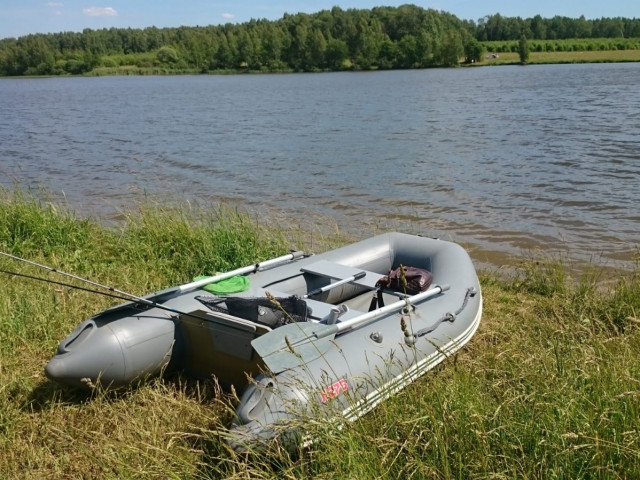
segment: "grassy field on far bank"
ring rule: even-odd
[[[529,64],[556,64],[579,63],[607,63],[630,62],[640,62],[640,50],[615,50],[613,51],[569,51],[547,52],[530,52]],[[498,52],[498,58],[486,58],[477,65],[491,65],[520,64],[520,59],[519,54],[515,52]]]
[[[42,370],[59,342],[82,319],[114,303],[97,295],[0,273],[0,478],[165,478],[186,479],[233,478],[321,478],[439,479],[458,478],[597,479],[640,478],[640,268],[607,279],[597,265],[575,276],[553,259],[523,260],[517,275],[507,278],[481,273],[485,310],[480,328],[466,348],[357,422],[339,431],[319,423],[311,427],[319,440],[313,447],[292,456],[282,451],[238,456],[227,448],[219,435],[230,420],[234,397],[219,391],[213,382],[195,382],[184,379],[159,379],[123,392],[76,392],[46,381]],[[129,213],[122,227],[109,229],[77,216],[58,205],[36,200],[26,194],[0,189],[0,250],[27,258],[138,294],[190,280],[193,276],[242,266],[284,253],[294,246],[318,253],[349,241],[337,230],[320,238],[316,232],[274,227],[272,222],[223,208],[145,206]],[[0,269],[48,277],[47,273],[0,256]]]

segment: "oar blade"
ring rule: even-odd
[[[254,349],[261,357],[265,364],[272,372],[277,373],[290,369],[315,360],[327,352],[332,346],[332,341],[338,329],[334,326],[308,322],[300,322],[287,325],[254,339],[251,343]]]

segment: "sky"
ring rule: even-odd
[[[114,27],[119,28],[129,28],[196,26],[217,25],[227,23],[240,23],[255,19],[277,20],[285,13],[312,13],[338,6],[344,9],[370,9],[376,6],[397,6],[409,3],[425,8],[431,8],[452,13],[461,19],[477,21],[484,16],[498,13],[503,16],[528,18],[539,14],[546,19],[557,15],[577,18],[583,15],[588,19],[612,17],[640,18],[640,1],[636,0],[439,0],[432,1],[420,0],[391,1],[387,0],[325,0],[305,1],[283,0],[0,0],[0,38],[18,37],[33,33],[53,33],[67,31],[79,32],[86,28],[97,29]]]

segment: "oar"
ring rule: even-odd
[[[267,267],[271,266],[295,259],[304,256],[304,252],[300,251],[296,251],[289,254],[252,265],[216,275],[185,284],[179,287],[179,291],[182,293],[202,287],[211,283],[213,283],[238,275],[256,272]]]
[[[268,368],[275,374],[311,361],[321,356],[333,346],[332,340],[341,332],[363,326],[383,315],[400,310],[410,304],[414,304],[440,294],[451,287],[447,285],[433,287],[426,291],[393,303],[343,322],[332,325],[302,322],[285,325],[255,339],[251,342],[254,349],[262,358]]]
[[[358,280],[366,276],[366,272],[363,271],[349,277],[319,288],[313,290],[309,292],[302,297],[306,299],[310,297],[327,291],[344,284]]]

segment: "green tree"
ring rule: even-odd
[[[521,64],[525,64],[528,62],[529,58],[529,53],[530,55],[528,41],[525,35],[521,35],[519,42],[519,46],[518,51],[520,59]]]
[[[255,53],[254,42],[246,29],[241,29],[238,36],[236,66],[249,67],[255,67],[257,62]]]
[[[167,46],[162,46],[158,51],[156,55],[159,62],[165,64],[173,64],[177,62],[179,58],[177,52],[174,48]]]
[[[424,67],[429,66],[433,61],[434,45],[434,41],[431,35],[425,31],[421,31],[417,37],[418,58],[418,62],[419,66]]]
[[[306,68],[310,70],[324,67],[325,63],[325,58],[327,43],[321,31],[316,28],[310,34],[307,38],[306,52],[305,57]]]
[[[419,63],[420,53],[417,39],[412,35],[404,35],[398,44],[399,62],[399,66],[402,68],[413,68]]]
[[[366,19],[362,18],[357,27],[357,34],[353,42],[353,55],[357,66],[363,69],[367,69],[376,64],[380,46],[382,42],[382,32],[378,22],[373,22],[373,25],[366,24]]]
[[[546,39],[546,26],[544,21],[540,15],[537,15],[530,20],[530,27],[532,38],[543,40]]]
[[[470,37],[464,45],[465,63],[473,63],[481,61],[484,54],[485,50],[484,46],[478,41],[474,38]]]
[[[210,61],[209,68],[213,70],[220,69],[226,69],[231,67],[233,60],[233,53],[230,46],[226,35],[223,34],[218,37],[218,48],[216,53]]]
[[[344,64],[348,57],[348,47],[345,41],[336,39],[330,39],[327,43],[325,54],[325,59],[329,68],[335,70],[339,70],[344,68]]]
[[[259,56],[261,64],[278,63],[282,60],[283,51],[286,47],[286,33],[272,22],[263,27],[261,41],[259,51]]]
[[[48,45],[43,36],[32,35],[18,39],[15,59],[17,70],[19,75],[30,75],[47,74],[51,72],[55,63],[55,58],[53,49]]]
[[[451,30],[446,33],[443,38],[437,51],[436,58],[436,63],[443,66],[448,66],[450,67],[459,65],[460,58],[464,56],[464,50],[460,34],[456,31]]]
[[[377,64],[380,69],[388,69],[397,68],[398,64],[399,50],[398,45],[394,42],[393,42],[388,38],[381,43]]]

